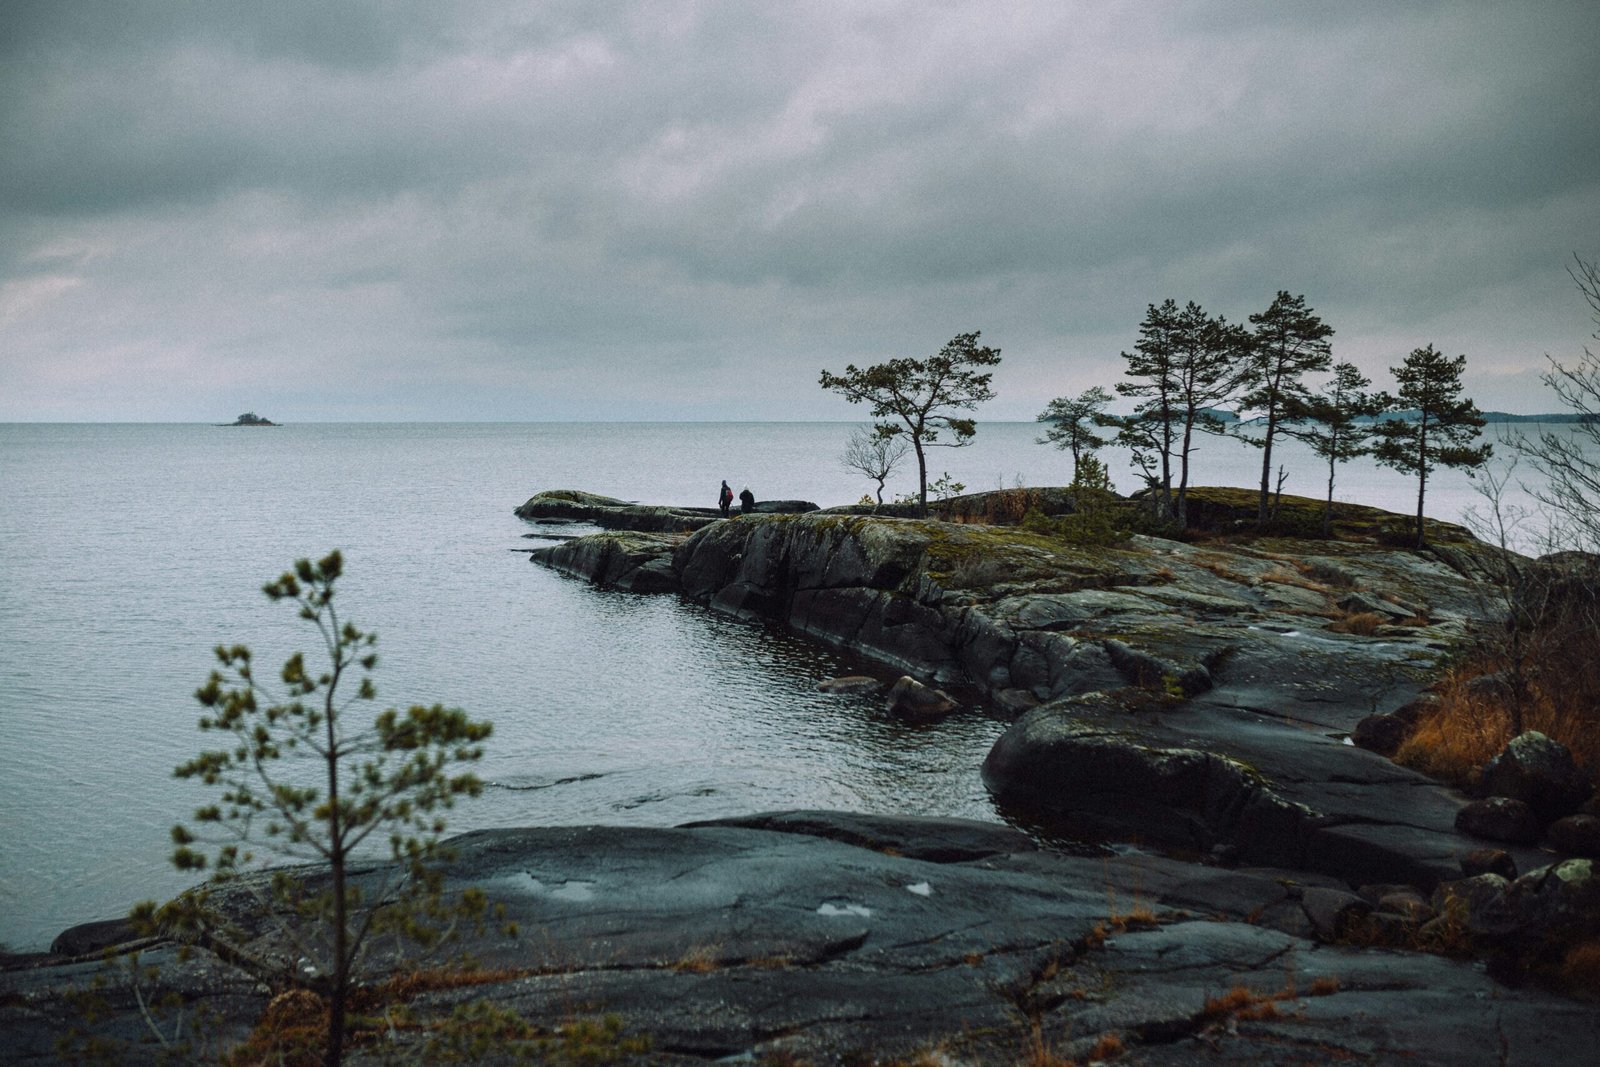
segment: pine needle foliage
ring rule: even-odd
[[[376,636],[339,617],[335,593],[344,562],[336,550],[316,562],[304,558],[262,589],[271,602],[290,602],[317,633],[326,663],[313,668],[301,651],[289,656],[272,683],[258,673],[248,646],[218,646],[217,666],[195,696],[205,710],[200,731],[225,737],[224,744],[178,766],[174,774],[218,791],[216,801],[195,809],[194,827],[174,826],[172,863],[182,870],[211,872],[207,884],[160,908],[148,902],[135,910],[134,920],[201,944],[279,988],[306,988],[327,1003],[325,1063],[341,1063],[349,1001],[366,951],[387,935],[430,948],[444,939],[457,921],[481,921],[487,902],[477,890],[447,900],[438,871],[445,810],[482,789],[479,778],[456,767],[479,760],[492,726],[439,704],[357,714],[375,700]],[[296,917],[280,933],[291,942],[271,952],[259,950],[214,907],[214,892],[225,887],[257,892],[264,908]],[[386,844],[391,877],[376,881],[354,861],[381,855]],[[311,861],[315,866],[261,868],[284,859]]]

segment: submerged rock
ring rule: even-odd
[[[958,702],[942,690],[932,688],[908,676],[902,676],[891,687],[886,699],[886,707],[891,714],[910,719],[924,719],[940,717],[958,709]]]

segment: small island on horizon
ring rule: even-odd
[[[233,423],[218,425],[237,426],[265,426],[269,427],[278,425],[270,420],[260,416],[253,412],[247,412],[238,416]]]

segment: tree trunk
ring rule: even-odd
[[[1189,459],[1192,437],[1192,419],[1185,424],[1182,440],[1182,451],[1180,457],[1180,483],[1176,499],[1175,520],[1180,532],[1187,528],[1187,490],[1189,475]]]
[[[329,1031],[324,1060],[327,1067],[340,1067],[342,1060],[342,1047],[345,1028],[346,1002],[350,981],[346,884],[346,862],[339,805],[337,735],[335,729],[336,713],[330,705],[325,711],[329,751],[326,756],[328,784],[330,862],[334,911],[334,978],[328,1005]]]
[[[913,433],[913,445],[919,469],[919,516],[924,518],[928,515],[927,502],[927,483],[925,454],[920,436]]]
[[[1275,408],[1269,407],[1266,433],[1263,444],[1263,466],[1261,476],[1257,523],[1258,527],[1265,525],[1269,516],[1269,493],[1272,447],[1275,432],[1276,412]]]
[[[1427,473],[1427,414],[1425,410],[1420,416],[1418,432],[1419,446],[1418,460],[1419,486],[1417,503],[1415,548],[1422,549],[1425,543],[1423,520],[1424,498]]]
[[[1333,444],[1333,454],[1330,454],[1327,494],[1322,520],[1322,536],[1326,539],[1331,537],[1331,513],[1334,491],[1337,443],[1336,438]]]

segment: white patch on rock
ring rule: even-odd
[[[817,913],[826,916],[843,916],[848,915],[860,917],[870,917],[872,911],[865,906],[854,904],[836,905],[832,903],[824,903],[817,908]]]
[[[910,884],[903,887],[909,892],[924,897],[931,896],[933,890],[929,882],[918,882],[920,883]]]

